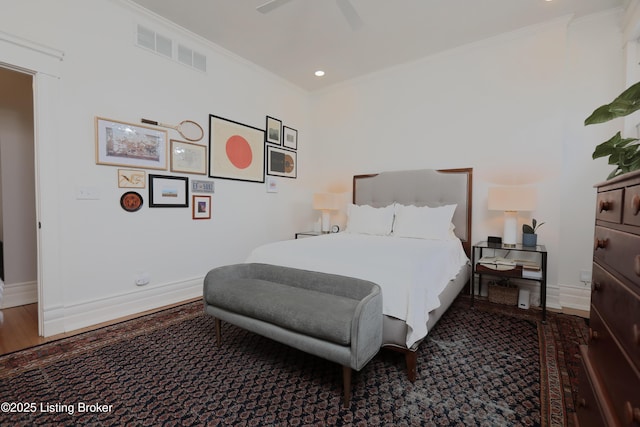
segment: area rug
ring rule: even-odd
[[[550,426],[571,425],[578,347],[586,339],[584,319],[550,313],[546,325],[539,322],[539,311],[511,310],[478,301],[471,310],[468,299],[461,296],[433,329],[418,350],[418,379],[412,384],[406,376],[403,356],[384,349],[353,378],[351,407],[343,408],[341,370],[337,365],[224,323],[221,348],[215,346],[213,318],[203,313],[202,303],[194,303],[0,357],[0,425],[24,426],[43,425],[195,425],[244,425],[248,426],[335,425],[442,426],[446,425],[513,426]]]

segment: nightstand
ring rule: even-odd
[[[472,247],[471,303],[473,307],[475,291],[475,278],[476,274],[481,285],[483,275],[504,278],[512,278],[520,280],[535,281],[540,284],[540,303],[542,311],[542,320],[546,322],[546,298],[547,276],[547,251],[545,245],[525,246],[519,244],[514,248],[509,248],[484,241],[476,244]]]
[[[327,232],[311,231],[306,231],[304,232],[299,232],[295,233],[295,239],[311,237],[316,236],[320,236],[325,234],[329,234]]]

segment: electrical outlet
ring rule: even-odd
[[[591,282],[591,275],[592,275],[591,271],[583,270],[581,270],[580,273],[580,281],[583,282],[587,283]]]
[[[134,281],[135,285],[138,286],[143,286],[149,284],[150,280],[150,274],[147,272],[143,272],[136,274]]]

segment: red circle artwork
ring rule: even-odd
[[[226,147],[226,154],[231,163],[236,167],[240,169],[244,169],[251,165],[252,161],[252,151],[250,146],[246,139],[239,135],[233,135],[227,140]]]

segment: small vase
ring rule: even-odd
[[[528,246],[528,247],[537,245],[537,234],[523,233],[523,237],[522,242],[523,246]]]

